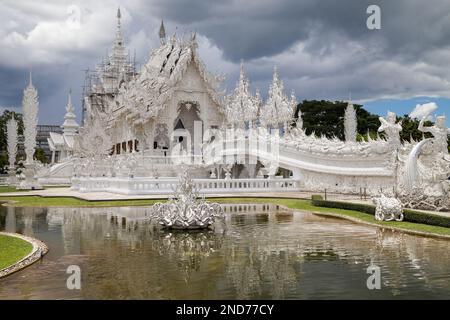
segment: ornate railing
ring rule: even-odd
[[[161,179],[143,178],[125,178],[103,177],[77,177],[72,179],[72,189],[84,192],[111,192],[123,194],[145,195],[146,194],[171,194],[180,181],[176,178],[165,178]],[[276,178],[274,179],[193,179],[194,184],[199,193],[207,194],[212,193],[257,192],[263,192],[272,191],[276,192],[289,191],[300,191],[300,181],[293,179]]]

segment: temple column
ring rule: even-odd
[[[52,153],[51,164],[54,164],[55,162],[55,150],[52,150]]]

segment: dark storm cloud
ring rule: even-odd
[[[119,3],[122,7],[123,29],[131,54],[135,49],[139,62],[146,62],[150,48],[158,43],[157,35],[160,19],[164,19],[168,35],[176,31],[178,36],[196,30],[202,42],[202,59],[207,60],[208,70],[227,73],[227,89],[233,88],[239,71],[238,63],[243,58],[246,62],[246,69],[254,87],[259,86],[264,97],[271,80],[273,67],[277,65],[287,90],[295,89],[299,100],[306,98],[346,99],[350,90],[355,99],[367,100],[385,97],[408,97],[418,95],[450,96],[450,1],[446,0],[252,0],[243,1],[229,0],[218,1],[196,0],[137,0],[121,3],[117,0],[90,1],[78,0],[71,1],[80,7],[82,14],[82,30],[73,36],[64,21],[68,4],[55,0],[47,0],[45,6],[36,7],[35,1],[21,1],[5,0],[0,3],[0,19],[5,22],[0,26],[0,107],[20,105],[29,67],[33,65],[35,77],[41,100],[41,113],[52,122],[61,123],[68,89],[74,89],[74,101],[78,111],[84,69],[94,66],[111,46],[115,28],[115,12]],[[367,7],[374,3],[381,7],[381,30],[371,31],[366,28]]]
[[[316,53],[324,52],[324,48],[331,47],[336,39],[332,36],[336,34],[344,35],[354,41],[360,41],[369,46],[382,44],[386,54],[394,56],[403,54],[405,59],[416,58],[431,46],[441,46],[450,44],[450,1],[434,0],[429,1],[415,0],[378,1],[374,0],[308,0],[304,1],[294,0],[268,1],[212,1],[196,0],[192,1],[178,0],[157,0],[148,5],[153,8],[154,14],[171,20],[175,23],[195,29],[212,39],[224,53],[225,57],[234,61],[241,59],[253,59],[276,54],[288,49],[295,42],[307,40],[311,41],[306,49]],[[367,7],[372,4],[380,5],[382,12],[382,29],[378,31],[371,31],[366,28]]]

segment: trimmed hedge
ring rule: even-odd
[[[335,201],[323,200],[322,196],[318,195],[313,195],[312,198],[312,203],[314,206],[340,209],[357,211],[367,213],[373,215],[375,215],[375,206],[363,204],[343,202]]]
[[[422,212],[408,209],[404,209],[404,221],[416,223],[426,224],[429,225],[445,227],[450,228],[450,217],[448,217],[432,214]]]
[[[404,221],[413,223],[417,223],[450,228],[450,217],[448,217],[432,214],[409,209],[404,209]],[[340,209],[348,210],[357,211],[373,215],[375,215],[376,206],[371,205],[354,203],[334,201],[323,200],[322,196],[318,195],[313,195],[311,199],[312,205],[319,207],[324,207]]]

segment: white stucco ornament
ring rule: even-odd
[[[376,207],[375,219],[379,221],[402,221],[404,217],[403,212],[403,208],[402,204],[399,199],[394,198],[386,197],[382,194],[381,197],[373,198],[373,201]]]

